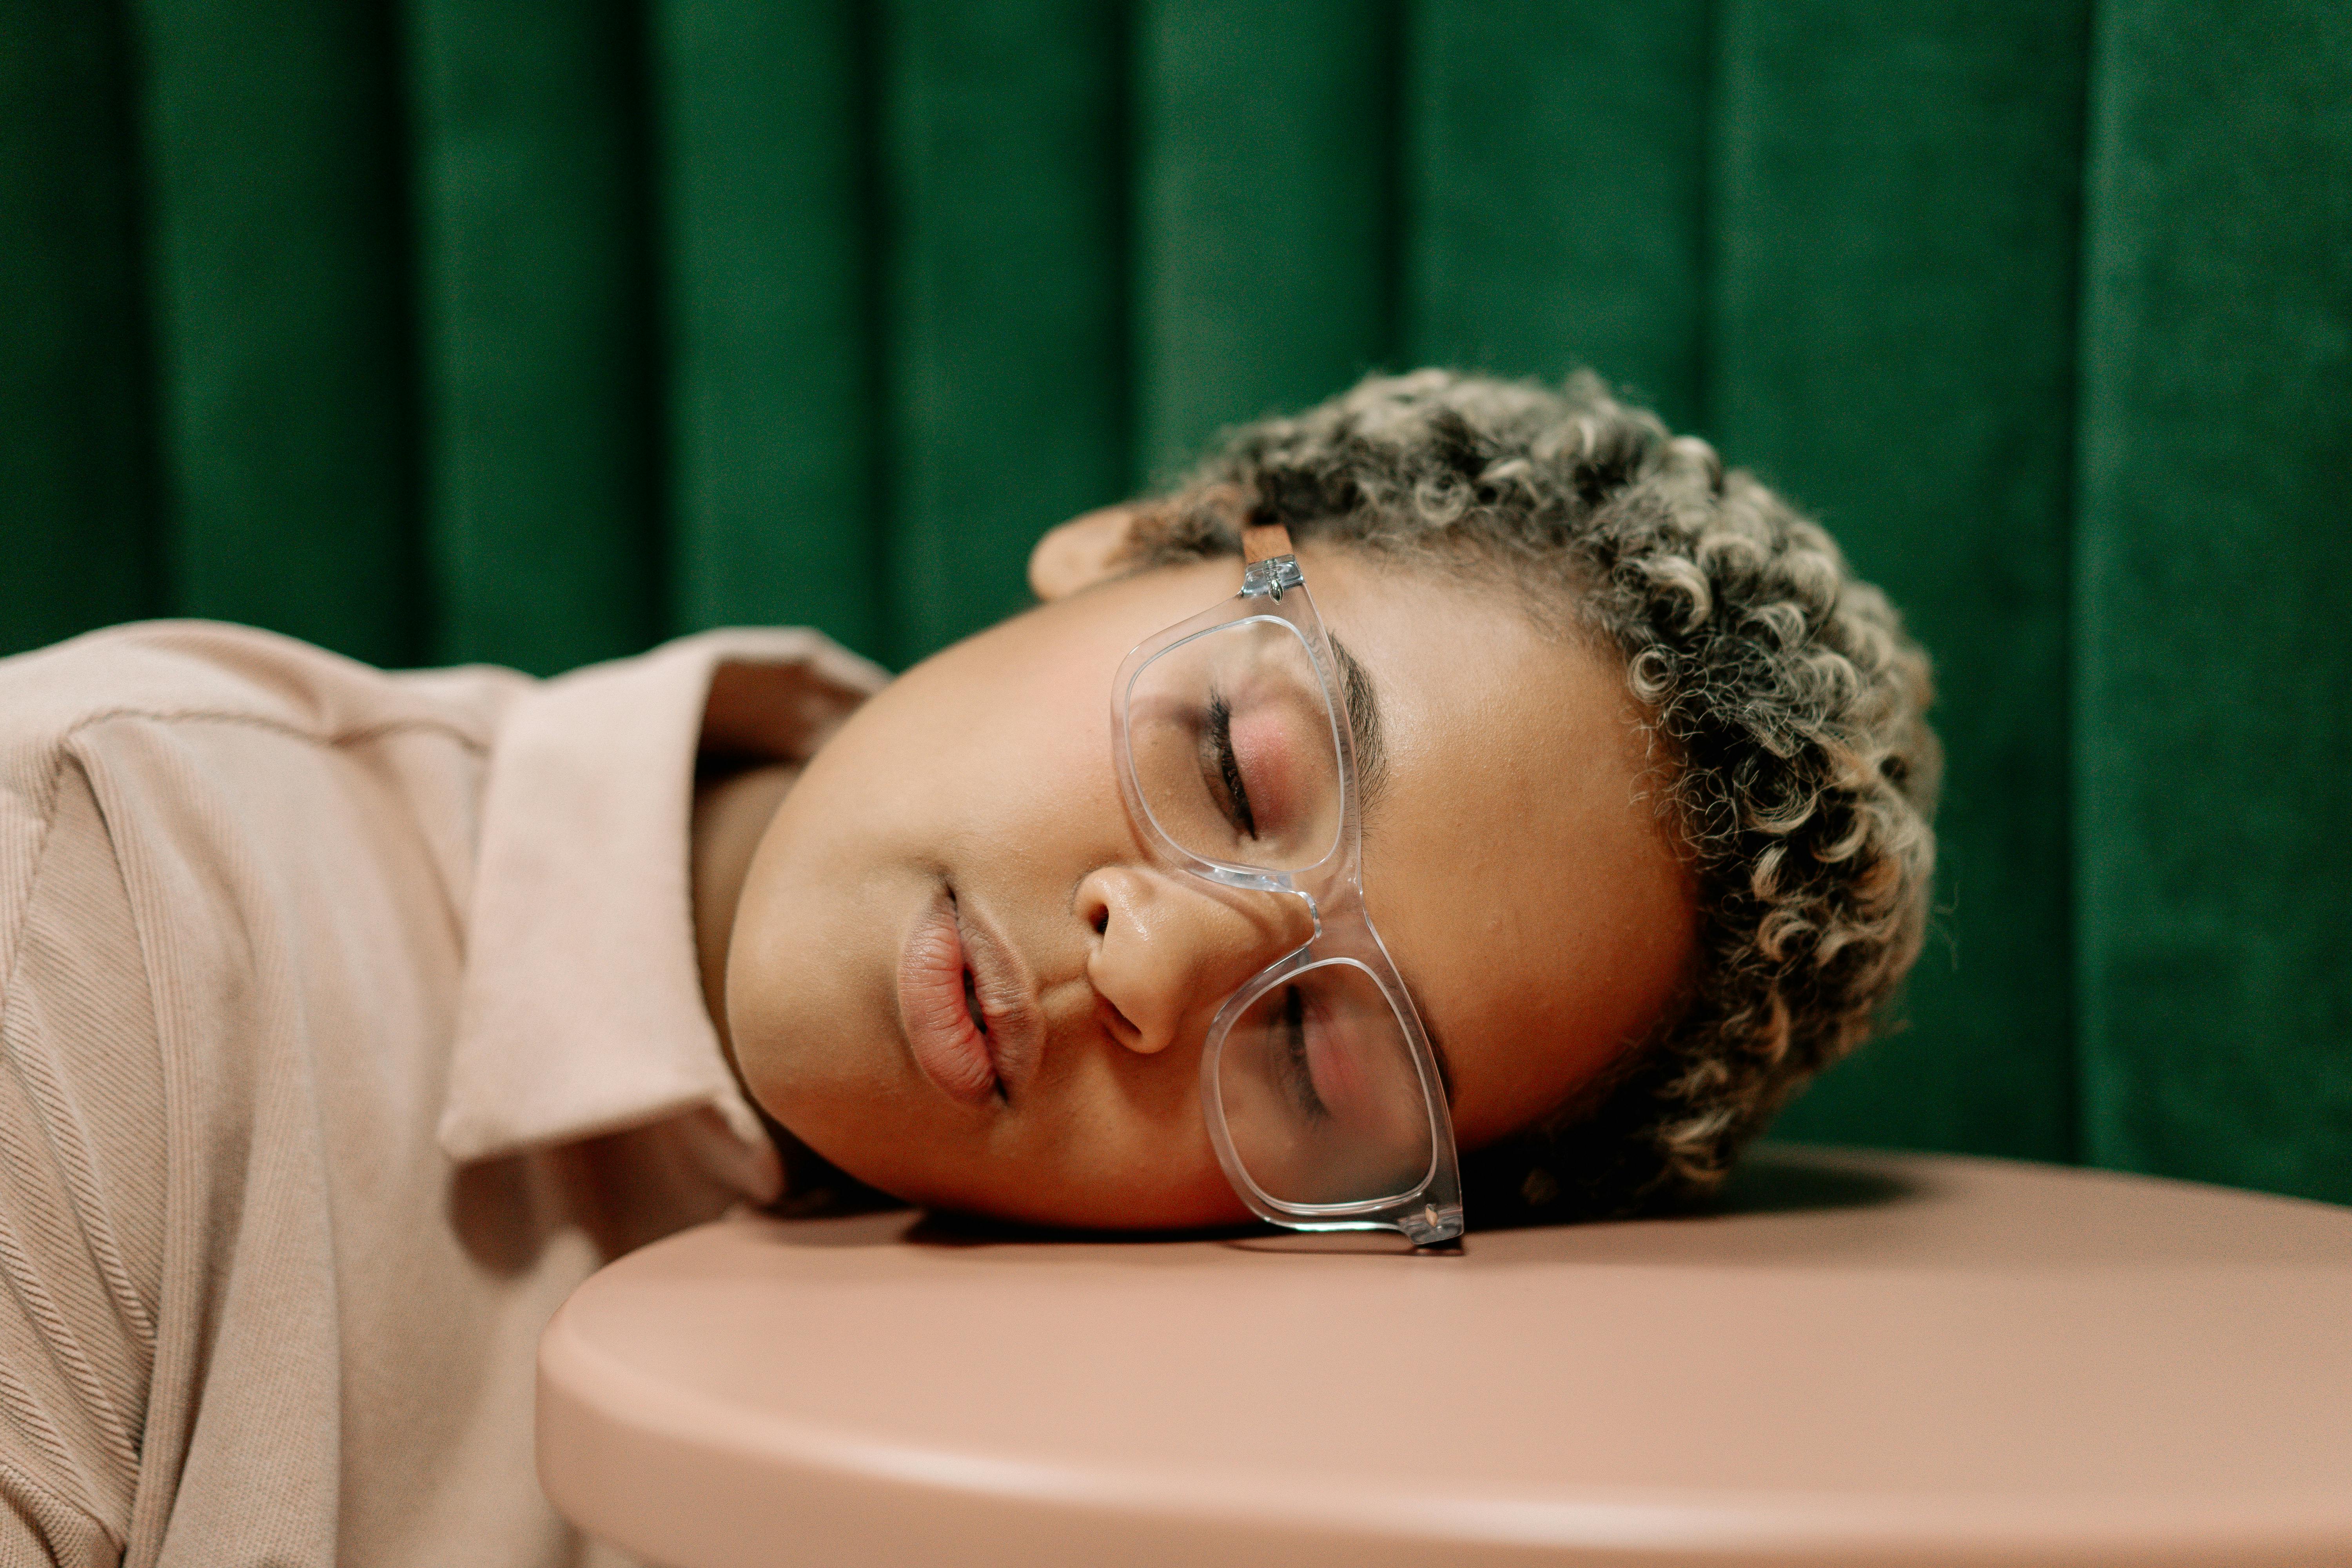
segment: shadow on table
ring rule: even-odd
[[[810,1216],[790,1226],[785,1236],[794,1245],[825,1247],[907,1245],[954,1250],[1054,1244],[1131,1247],[1209,1242],[1264,1254],[1460,1257],[1475,1248],[1480,1237],[1538,1232],[1593,1236],[1633,1226],[1673,1226],[1691,1221],[1868,1208],[1898,1202],[1910,1194],[1911,1184],[1886,1171],[1824,1162],[1817,1155],[1764,1150],[1749,1154],[1717,1197],[1677,1213],[1638,1220],[1561,1225],[1489,1226],[1474,1228],[1466,1242],[1418,1250],[1399,1235],[1384,1232],[1298,1233],[1269,1230],[1248,1225],[1171,1232],[1082,1231],[1035,1226],[957,1213],[873,1208],[827,1216]]]
[[[1887,1268],[1937,1272],[1969,1268],[2066,1271],[2263,1263],[2340,1267],[2352,1254],[2345,1211],[2326,1205],[2156,1179],[1984,1158],[1769,1145],[1750,1152],[1718,1195],[1682,1212],[1620,1221],[1475,1227],[1460,1247],[1418,1252],[1391,1232],[1300,1234],[1242,1226],[1181,1233],[1083,1233],[1010,1225],[970,1216],[903,1210],[769,1223],[785,1246],[835,1247],[916,1247],[946,1255],[1024,1257],[1044,1263],[1102,1261],[1112,1249],[1121,1266],[1192,1268],[1213,1256],[1417,1257],[1435,1268],[1542,1266],[1660,1268]]]
[[[1782,1149],[1757,1150],[1737,1166],[1716,1197],[1685,1212],[1693,1215],[1765,1215],[1875,1207],[1905,1200],[1916,1191],[1916,1183],[1885,1169],[1824,1163],[1817,1156],[1799,1156]]]

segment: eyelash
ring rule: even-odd
[[[1300,1101],[1302,1111],[1312,1120],[1328,1120],[1330,1112],[1317,1090],[1310,1067],[1307,1062],[1303,997],[1297,985],[1286,986],[1281,1017],[1285,1040],[1282,1058],[1292,1089]]]
[[[1258,832],[1232,740],[1232,709],[1220,693],[1212,692],[1209,704],[1210,728],[1219,773],[1231,806],[1229,816],[1244,836],[1255,840]]]

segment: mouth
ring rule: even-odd
[[[902,1024],[914,1061],[924,1076],[950,1098],[966,1104],[1007,1103],[1038,1055],[1034,1008],[1009,949],[986,925],[960,906],[952,889],[942,889],[918,919],[902,952],[898,973],[898,1003]]]

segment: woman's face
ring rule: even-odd
[[[1134,644],[1237,593],[1243,566],[1229,559],[1155,570],[1073,592],[932,657],[864,705],[809,764],[759,844],[729,945],[726,991],[730,1038],[751,1093],[799,1139],[856,1178],[914,1202],[1045,1224],[1145,1229],[1246,1218],[1213,1153],[1197,1089],[1206,1025],[1234,988],[1310,934],[1297,900],[1217,889],[1161,865],[1125,810],[1113,763],[1109,698],[1115,670]],[[1648,1027],[1671,998],[1695,941],[1693,885],[1659,809],[1646,741],[1617,664],[1605,651],[1541,635],[1505,593],[1332,547],[1297,552],[1326,627],[1364,669],[1377,704],[1386,782],[1365,810],[1362,872],[1366,906],[1450,1067],[1456,1134],[1465,1149],[1496,1140],[1549,1110]]]

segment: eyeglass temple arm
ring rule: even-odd
[[[1242,539],[1245,564],[1253,564],[1280,556],[1292,555],[1295,552],[1286,525],[1276,523],[1249,525],[1244,528]]]
[[[1282,524],[1249,525],[1242,531],[1245,564],[1243,592],[1247,596],[1270,596],[1278,602],[1286,589],[1302,584],[1303,580],[1286,526]]]

